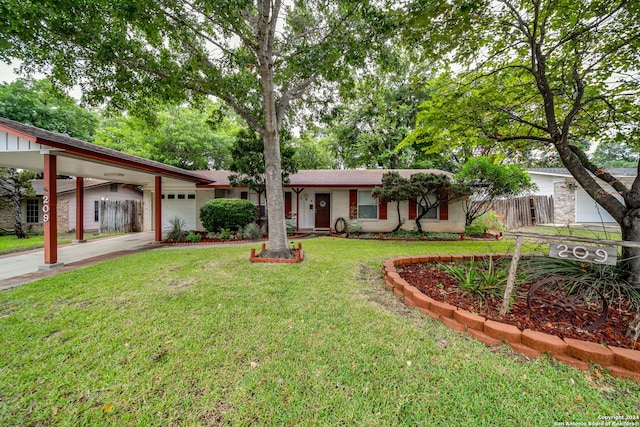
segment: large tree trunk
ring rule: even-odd
[[[22,217],[21,203],[21,199],[19,193],[17,192],[12,195],[12,202],[14,209],[14,230],[15,234],[19,239],[26,238],[26,235],[23,230],[22,225],[21,217]]]
[[[637,288],[640,290],[640,248],[623,247],[622,254],[622,261],[629,274],[628,280]],[[640,242],[640,209],[634,209],[627,212],[623,220],[620,224],[623,241]]]
[[[261,7],[258,7],[259,19],[255,29],[258,42],[258,49],[257,53],[261,80],[263,100],[263,127],[260,131],[264,146],[265,172],[265,190],[267,201],[267,215],[269,235],[268,247],[264,256],[271,258],[293,258],[292,252],[288,247],[285,218],[280,145],[280,131],[283,117],[278,117],[278,107],[274,82],[274,61],[273,42],[281,1],[263,2]]]
[[[265,256],[272,258],[291,258],[291,251],[288,246],[286,229],[281,163],[279,135],[277,131],[271,134],[267,133],[264,137],[265,171],[265,179],[267,203],[267,212],[269,236],[269,244]]]

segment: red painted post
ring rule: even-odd
[[[45,264],[57,264],[57,188],[56,184],[57,166],[57,160],[56,155],[44,154],[44,186],[43,205],[42,209],[43,213],[44,235],[45,245],[44,250]]]
[[[155,198],[154,202],[155,218],[155,242],[161,242],[162,240],[162,190],[162,176],[155,176]]]
[[[84,181],[83,177],[76,177],[76,240],[80,242],[84,241]]]

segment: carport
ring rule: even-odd
[[[191,185],[208,184],[212,182],[196,172],[188,171],[93,144],[41,129],[19,123],[0,117],[0,167],[7,167],[40,171],[44,172],[43,218],[45,243],[44,256],[44,268],[61,265],[57,258],[57,200],[56,175],[76,176],[76,240],[80,242],[84,241],[83,206],[83,178],[103,179],[139,186],[153,194],[152,218],[156,241],[162,241],[162,192],[174,188],[184,188],[185,184]]]

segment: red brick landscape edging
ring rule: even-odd
[[[424,314],[434,319],[440,319],[446,326],[462,332],[466,332],[487,345],[494,346],[506,342],[516,351],[534,359],[544,353],[548,353],[560,361],[584,370],[589,368],[589,363],[596,363],[609,370],[612,376],[632,379],[640,382],[640,351],[615,347],[606,347],[596,343],[567,338],[563,339],[556,336],[527,329],[522,331],[515,326],[495,321],[473,314],[449,304],[432,299],[401,278],[396,269],[397,266],[420,263],[478,260],[504,256],[487,254],[471,255],[429,255],[388,259],[384,261],[382,270],[385,280],[385,287],[411,307],[416,307]]]
[[[298,242],[298,247],[296,251],[296,257],[292,259],[278,258],[269,258],[256,256],[256,250],[252,247],[250,254],[250,262],[275,263],[298,263],[302,262],[304,258],[304,254],[302,250],[302,244]],[[266,245],[264,242],[261,246],[261,251],[266,251]]]

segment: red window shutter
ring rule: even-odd
[[[248,198],[248,192],[244,191],[242,193],[241,191],[241,196],[240,198],[244,200],[247,200]]]
[[[408,219],[413,220],[415,220],[417,216],[418,206],[416,199],[410,199],[409,202],[409,206]]]
[[[443,221],[448,219],[448,204],[447,195],[445,192],[444,194],[440,194],[439,207],[439,213],[440,211],[439,219]]]
[[[285,216],[289,216],[292,212],[292,193],[290,192],[285,192],[285,196],[284,200],[285,204]]]
[[[349,217],[350,219],[357,218],[358,214],[358,191],[356,190],[350,190],[349,195]]]
[[[385,202],[380,202],[379,205],[379,219],[382,220],[386,220],[387,218],[387,203]]]

